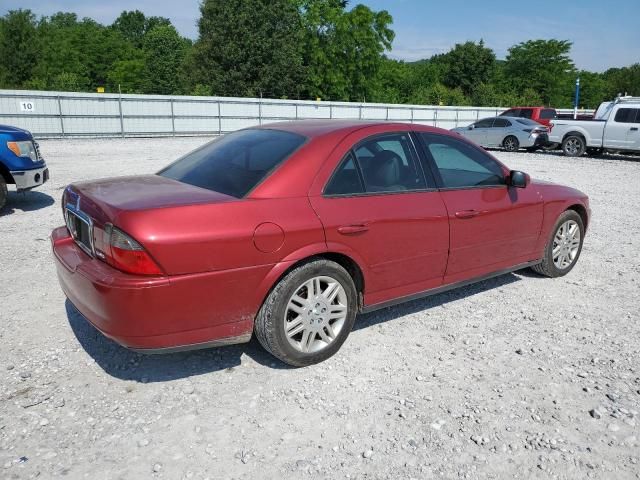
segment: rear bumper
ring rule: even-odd
[[[22,191],[31,189],[40,186],[49,180],[49,172],[48,167],[44,166],[38,168],[26,170],[15,170],[10,172],[15,182],[17,191]]]
[[[169,277],[151,277],[130,275],[114,269],[103,262],[88,255],[77,246],[63,226],[52,231],[51,239],[59,283],[66,296],[76,308],[91,324],[105,335],[127,348],[152,353],[200,348],[249,341],[253,327],[253,320],[259,306],[252,304],[254,289],[263,277],[259,268]]]

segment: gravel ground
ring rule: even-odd
[[[557,155],[495,152],[506,164],[541,178],[574,186],[590,194],[593,218],[580,261],[569,276],[551,281],[523,270],[466,288],[359,317],[354,331],[340,352],[324,364],[302,369],[289,369],[265,353],[255,340],[246,345],[160,356],[142,356],[119,347],[92,329],[66,301],[57,283],[48,238],[51,229],[63,223],[59,202],[63,187],[74,180],[153,172],[206,138],[167,139],[52,140],[40,142],[53,179],[42,188],[22,196],[12,192],[0,220],[0,478],[194,478],[363,478],[640,478],[640,329],[639,325],[640,163],[619,158],[570,159]]]

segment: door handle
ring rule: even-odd
[[[464,211],[459,211],[455,213],[456,218],[463,219],[467,219],[472,218],[478,215],[480,212],[476,210],[462,210]]]
[[[638,127],[632,127],[631,126],[630,131],[638,131]]]
[[[351,235],[365,232],[369,230],[368,225],[364,224],[358,224],[356,225],[349,225],[341,226],[337,229],[340,234],[347,235]]]

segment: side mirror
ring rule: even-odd
[[[522,171],[511,170],[509,178],[509,185],[516,188],[526,188],[530,182],[530,176]]]

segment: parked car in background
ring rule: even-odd
[[[605,151],[630,153],[635,154],[640,153],[640,97],[620,97],[598,112],[599,118],[591,121],[571,120],[554,120],[549,137],[550,142],[561,144],[564,154],[570,156],[580,156],[587,152],[591,154],[597,154]]]
[[[8,184],[14,184],[18,192],[26,191],[41,185],[49,179],[49,172],[45,162],[40,153],[38,146],[30,132],[16,127],[0,125],[0,209],[5,205],[8,194]]]
[[[543,275],[555,277],[567,274],[578,261],[590,213],[587,195],[568,187],[532,180],[523,172],[510,170],[489,153],[460,136],[440,129],[416,124],[325,120],[278,123],[233,132],[188,154],[154,175],[133,176],[75,183],[65,189],[62,198],[65,226],[55,229],[51,237],[59,281],[66,296],[93,325],[122,345],[150,353],[246,342],[255,333],[262,346],[284,362],[299,366],[317,363],[335,354],[350,333],[357,313],[375,310],[530,266]]]
[[[513,107],[500,114],[500,116],[526,118],[535,121],[540,124],[548,126],[551,121],[552,120],[557,117],[557,113],[555,109],[547,107]]]
[[[526,118],[518,118],[501,116],[482,119],[466,127],[459,127],[451,130],[486,148],[500,148],[512,152],[524,148],[531,152],[548,144],[547,127]]]

